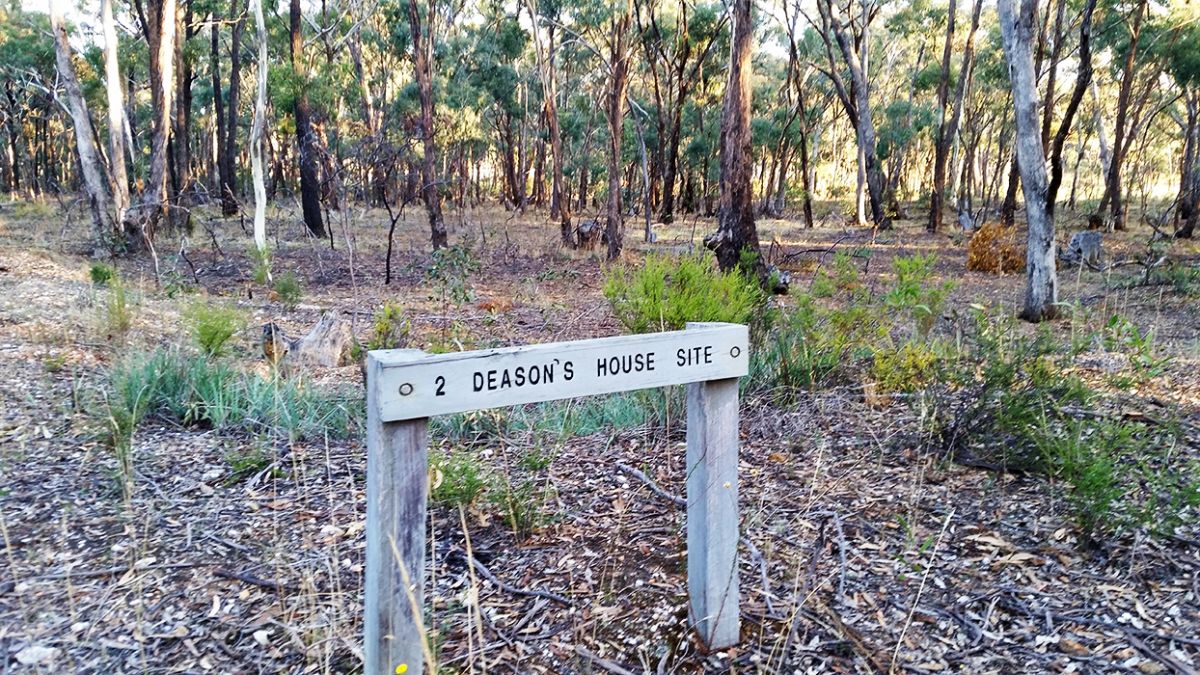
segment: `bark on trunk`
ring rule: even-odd
[[[1114,129],[1113,153],[1108,166],[1105,194],[1098,211],[1103,212],[1106,205],[1111,205],[1111,227],[1116,230],[1125,230],[1125,208],[1121,191],[1121,170],[1125,155],[1128,116],[1131,93],[1135,76],[1137,51],[1143,19],[1149,0],[1141,0],[1135,8],[1130,31],[1130,39],[1125,57],[1121,82],[1117,102],[1116,119]]]
[[[80,162],[84,186],[92,219],[94,240],[104,242],[116,229],[104,171],[94,139],[94,134],[87,106],[77,79],[71,57],[71,50],[58,0],[51,0],[49,7],[50,20],[53,33],[57,71],[66,91],[67,101],[75,132],[76,147]]]
[[[1063,152],[1075,116],[1085,93],[1089,86],[1093,71],[1091,59],[1091,30],[1093,13],[1096,5],[1096,0],[1089,0],[1084,8],[1080,27],[1079,50],[1080,64],[1077,71],[1075,84],[1067,106],[1063,114],[1063,119],[1053,139],[1050,158],[1051,172],[1047,191],[1046,209],[1052,217],[1056,209],[1056,196],[1063,180]],[[1048,134],[1049,126],[1048,121],[1050,117],[1048,105],[1046,117],[1043,122],[1043,132]]]
[[[1009,69],[1015,114],[1017,155],[1022,179],[1028,225],[1027,252],[1027,288],[1022,318],[1033,323],[1054,318],[1057,312],[1056,252],[1053,217],[1046,209],[1047,179],[1039,129],[1037,85],[1031,47],[1035,36],[1035,20],[1037,0],[1021,0],[1020,13],[1013,5],[1019,0],[999,0],[998,5],[1004,49]]]
[[[126,148],[123,135],[125,127],[125,106],[118,60],[118,41],[112,7],[112,0],[101,0],[102,10],[102,25],[105,46],[104,50],[109,129],[109,163],[115,221],[114,226],[122,229],[125,215],[130,203],[129,185],[126,167]]]
[[[252,178],[255,199],[254,222],[253,230],[256,247],[261,254],[266,252],[265,213],[267,199],[264,178],[264,164],[263,153],[268,71],[269,66],[267,29],[261,0],[250,0],[255,19],[256,30],[257,68],[256,90],[253,120],[250,137],[250,151]]]
[[[324,238],[326,234],[321,208],[320,195],[319,162],[316,133],[313,124],[311,106],[304,86],[303,47],[300,0],[290,0],[290,39],[292,68],[301,87],[294,104],[299,167],[302,211],[305,225],[314,236]]]
[[[408,0],[408,15],[412,39],[414,70],[417,79],[421,109],[419,135],[422,139],[424,154],[422,165],[422,193],[430,226],[432,247],[436,250],[448,246],[447,232],[443,221],[440,192],[435,173],[437,158],[437,151],[434,137],[431,46],[433,40],[435,11],[433,0],[429,2],[427,19],[428,31],[424,30],[415,0]]]
[[[632,1],[630,0],[624,13],[611,19],[610,48],[610,78],[606,103],[606,114],[610,135],[608,153],[608,189],[606,215],[607,259],[612,260],[619,257],[623,244],[624,229],[621,194],[621,154],[624,114],[629,76],[629,52],[627,37],[632,18]]]
[[[930,196],[930,210],[927,228],[928,232],[935,232],[941,227],[944,201],[946,175],[949,157],[961,118],[967,86],[973,64],[974,41],[981,14],[982,0],[975,0],[972,12],[971,26],[965,47],[952,110],[948,122],[944,119],[939,131],[939,136],[935,148],[935,162],[933,184]],[[939,97],[942,102],[941,109],[944,115],[945,100],[948,95],[948,85],[950,64],[951,38],[948,35],[943,56],[943,81],[939,89]],[[953,25],[953,17],[948,24]],[[952,27],[947,30],[952,33]]]
[[[730,58],[721,122],[720,141],[721,174],[718,221],[719,228],[712,246],[722,270],[731,270],[738,267],[743,251],[755,253],[755,271],[760,279],[765,279],[765,264],[761,256],[754,218],[753,197],[751,181],[752,165],[750,124],[752,64],[751,57],[753,27],[751,21],[751,0],[734,0],[732,11],[733,19]]]
[[[147,4],[147,40],[151,57],[149,73],[153,115],[153,138],[151,151],[150,174],[133,226],[126,229],[138,231],[144,243],[152,245],[158,223],[167,210],[166,185],[170,167],[169,144],[171,133],[171,117],[174,106],[175,66],[174,57],[176,0],[150,0]]]

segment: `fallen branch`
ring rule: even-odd
[[[633,672],[625,668],[614,662],[602,658],[581,645],[576,645],[575,650],[578,655],[591,661],[592,665],[616,675],[636,675]]]
[[[214,572],[215,576],[222,578],[239,581],[271,590],[277,592],[289,591],[296,592],[300,589],[289,583],[263,579],[244,573],[238,573],[219,569]]]
[[[660,487],[648,476],[642,471],[621,463],[616,464],[618,469],[638,479],[642,482],[653,492],[657,495],[677,505],[686,509],[687,505],[687,501],[683,498],[666,491]]]
[[[469,562],[481,576],[505,592],[516,595],[542,598],[556,602],[567,607],[574,606],[570,600],[560,595],[548,591],[523,589],[515,587],[502,581],[497,577],[481,562],[472,556],[466,556]]]

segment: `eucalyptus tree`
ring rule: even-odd
[[[61,8],[57,0],[49,2],[49,16],[54,39],[58,76],[65,90],[67,103],[73,122],[76,143],[87,201],[93,224],[93,236],[97,242],[104,242],[115,230],[113,207],[105,178],[106,172],[94,139],[95,133],[91,123],[90,114],[79,83],[72,60],[72,53]]]
[[[819,30],[826,48],[828,67],[824,72],[832,81],[848,117],[856,132],[859,156],[860,174],[858,197],[860,223],[863,219],[861,194],[864,182],[869,199],[872,221],[878,229],[890,229],[891,223],[884,206],[884,177],[876,150],[876,133],[872,112],[870,86],[868,76],[870,45],[870,25],[879,12],[879,6],[871,0],[859,0],[859,16],[842,19],[834,0],[816,0],[820,16]],[[850,87],[845,84],[835,54],[840,54],[840,59],[850,72]]]
[[[930,193],[930,206],[927,228],[929,232],[936,232],[941,227],[946,177],[951,148],[957,135],[971,70],[973,65],[975,37],[979,24],[983,0],[974,0],[970,27],[964,48],[956,86],[954,101],[950,111],[946,111],[951,77],[951,57],[955,26],[956,0],[950,0],[947,16],[947,27],[942,59],[941,78],[939,82],[937,111],[940,117],[934,148],[935,153],[933,178]]]
[[[1015,115],[1016,135],[1016,156],[1019,163],[1028,224],[1027,251],[1027,285],[1022,318],[1032,323],[1054,318],[1057,314],[1056,244],[1053,216],[1046,208],[1047,181],[1038,116],[1037,84],[1032,52],[1036,31],[1037,0],[999,0],[998,6],[1005,56],[1008,63]]]
[[[440,189],[436,174],[438,159],[434,121],[432,46],[436,35],[436,20],[437,14],[434,4],[435,0],[430,0],[423,22],[416,0],[408,0],[408,20],[410,29],[414,75],[418,83],[420,103],[419,134],[423,145],[422,178],[423,183],[421,191],[430,227],[432,245],[435,250],[448,246],[447,233],[442,214]]]
[[[125,103],[119,61],[119,45],[111,0],[101,0],[101,18],[104,41],[104,54],[109,133],[109,169],[115,220],[114,225],[118,230],[122,229],[124,217],[130,202],[129,183],[126,168],[126,157],[127,151],[124,134],[125,126]]]
[[[755,219],[751,181],[752,167],[750,123],[752,64],[751,60],[753,29],[751,18],[751,0],[734,0],[732,7],[732,32],[729,63],[720,128],[720,203],[718,213],[718,231],[707,243],[714,249],[720,269],[731,270],[738,266],[746,252],[754,254],[754,271],[765,282],[765,264],[761,257]]]
[[[304,222],[310,233],[318,237],[326,237],[326,231],[322,215],[317,136],[313,124],[313,113],[308,92],[302,28],[301,0],[289,0],[289,40],[294,91],[293,108],[297,143],[302,212]]]
[[[129,209],[126,231],[138,233],[142,243],[153,251],[153,242],[157,226],[163,216],[167,214],[167,183],[171,160],[169,142],[171,138],[176,80],[175,74],[176,0],[147,0],[144,13],[140,3],[136,5],[141,26],[148,48],[149,59],[148,70],[151,98],[153,141],[152,139],[149,175],[138,207]]]

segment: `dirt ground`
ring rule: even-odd
[[[620,334],[602,293],[603,263],[591,252],[563,251],[545,213],[510,214],[493,207],[449,212],[452,242],[469,241],[481,268],[466,280],[474,297],[460,306],[444,301],[426,274],[430,264],[426,226],[414,206],[397,227],[391,285],[384,285],[387,213],[357,208],[331,214],[332,241],[305,239],[292,209],[272,210],[269,221],[275,272],[295,271],[305,290],[295,310],[254,281],[247,224],[197,209],[191,232],[167,232],[158,241],[161,286],[147,255],[115,261],[131,288],[134,326],[124,338],[107,335],[100,292],[87,280],[91,256],[78,208],[5,203],[0,212],[0,672],[355,672],[360,671],[365,457],[363,440],[221,433],[151,419],[133,434],[133,491],[122,493],[118,460],[103,442],[98,411],[106,369],[128,354],[186,340],[180,310],[195,297],[239,307],[250,319],[232,358],[247,370],[263,369],[258,327],[271,320],[300,335],[329,307],[344,312],[362,337],[377,306],[389,299],[405,307],[417,347],[446,340],[448,319],[460,322],[452,337],[469,349]],[[464,447],[503,473],[531,448],[552,457],[539,479],[542,519],[528,538],[518,537],[489,506],[431,508],[428,602],[441,672],[549,673],[1084,672],[1186,673],[1200,669],[1200,532],[1184,527],[1167,537],[1125,536],[1097,549],[1082,547],[1061,509],[1062,491],[1043,477],[985,472],[929,457],[913,443],[914,413],[903,400],[868,405],[858,386],[806,392],[784,408],[751,396],[743,400],[740,482],[743,546],[740,555],[742,644],[704,655],[687,627],[683,512],[620,465],[638,468],[666,492],[683,494],[682,425],[639,427],[560,439],[513,428]],[[876,235],[828,215],[811,231],[792,219],[759,222],[763,245],[802,290],[839,249],[870,252],[859,264],[869,287],[886,286],[893,256],[934,252],[939,275],[956,282],[946,312],[965,312],[972,303],[1011,308],[1020,304],[1024,277],[967,273],[962,233],[928,235],[916,220]],[[1155,331],[1157,349],[1172,357],[1165,373],[1132,394],[1139,402],[1176,408],[1186,428],[1184,453],[1200,454],[1200,318],[1195,299],[1159,286],[1129,287],[1138,265],[1062,273],[1061,296],[1087,322],[1118,312]],[[638,221],[628,221],[628,260],[647,250],[685,251],[713,228],[712,219],[690,218],[659,228],[657,244],[643,243]],[[1106,237],[1110,261],[1143,257],[1149,229]],[[358,387],[358,366],[313,373],[308,386]],[[236,471],[230,458],[266,449],[270,462],[248,476]],[[506,587],[481,579],[465,562],[468,548]],[[1195,263],[1200,246],[1180,241],[1170,255]],[[1077,317],[1052,325],[1065,340],[1080,323]],[[464,443],[434,434],[435,449]]]

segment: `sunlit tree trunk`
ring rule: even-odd
[[[943,55],[942,81],[939,86],[939,108],[943,117],[935,147],[935,163],[932,189],[930,195],[930,209],[927,230],[934,233],[941,227],[948,161],[961,118],[967,86],[973,64],[974,41],[979,22],[983,0],[975,0],[972,12],[971,26],[965,47],[956,90],[955,98],[949,119],[945,119],[950,73],[951,44],[953,33],[954,0],[951,0],[950,17],[948,23],[948,32]]]
[[[1028,226],[1027,251],[1027,288],[1022,318],[1035,323],[1057,315],[1056,251],[1053,218],[1046,208],[1047,180],[1038,116],[1037,83],[1032,54],[1032,44],[1035,38],[1036,0],[999,0],[998,5],[1004,49],[1008,65],[1015,112],[1016,136],[1015,142],[1024,194]],[[1013,3],[1018,1],[1022,2],[1018,12]]]
[[[263,0],[249,0],[255,17],[257,57],[257,78],[253,120],[250,137],[250,151],[252,180],[255,198],[254,223],[253,228],[255,244],[260,253],[266,253],[265,213],[267,197],[264,179],[264,163],[263,154],[268,72],[268,37],[262,4]]]
[[[105,172],[94,139],[94,133],[87,106],[80,87],[71,58],[71,50],[58,0],[51,0],[48,7],[53,34],[57,71],[66,91],[67,101],[75,132],[76,147],[79,157],[85,191],[92,219],[94,240],[101,243],[115,231],[112,207],[105,178]]]
[[[101,0],[102,26],[104,41],[105,70],[109,128],[109,163],[115,219],[114,223],[117,228],[122,228],[125,215],[130,203],[129,185],[126,167],[126,147],[123,134],[125,127],[125,106],[118,57],[118,41],[112,7],[112,0]]]
[[[1127,135],[1132,136],[1127,128],[1132,88],[1134,83],[1138,45],[1141,36],[1142,22],[1148,6],[1148,0],[1141,0],[1134,9],[1130,31],[1130,38],[1126,50],[1121,81],[1118,95],[1114,133],[1113,152],[1107,169],[1106,188],[1098,211],[1103,212],[1106,206],[1111,206],[1111,227],[1116,230],[1124,230],[1126,213],[1122,195],[1121,170],[1129,143]]]

